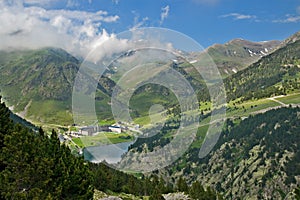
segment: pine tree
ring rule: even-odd
[[[9,115],[10,117],[10,112],[8,108],[6,107],[4,101],[3,103],[0,103],[0,148],[1,150],[4,145],[4,136],[10,133],[11,131],[11,127],[13,123],[11,119],[10,121]],[[0,95],[0,102],[1,102],[2,98]]]
[[[189,189],[188,191],[188,186],[185,179],[180,176],[180,177],[177,182],[177,191],[184,192],[184,193],[188,193]]]
[[[84,162],[82,158],[77,158],[72,155],[68,147],[60,143],[54,130],[50,138],[44,136],[44,132],[41,128],[37,134],[19,125],[15,125],[8,119],[9,113],[1,103],[0,108],[0,122],[8,126],[1,127],[2,134],[4,129],[6,133],[3,138],[3,144],[1,150],[0,159],[2,168],[0,174],[0,199],[90,199],[93,195],[92,176],[88,167]]]
[[[161,192],[159,188],[156,187],[152,193],[149,198],[149,200],[165,200],[165,198],[163,197]]]
[[[195,181],[192,185],[190,189],[189,194],[192,199],[202,199],[202,196],[203,198],[205,192],[203,186],[198,182],[200,181]]]

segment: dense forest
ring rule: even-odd
[[[74,157],[67,146],[60,144],[55,130],[49,138],[41,128],[36,132],[28,129],[18,124],[14,124],[10,117],[10,112],[2,102],[0,109],[0,135],[1,155],[0,190],[2,199],[90,199],[93,195],[93,177],[89,170],[88,165],[84,164],[83,159]]]

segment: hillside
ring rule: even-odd
[[[48,48],[37,50],[30,50],[6,52],[1,50],[0,55],[0,71],[1,75],[0,82],[0,90],[4,100],[9,105],[13,112],[37,124],[50,124],[69,125],[73,123],[71,108],[72,92],[75,78],[80,66],[80,61],[62,49]],[[108,97],[110,92],[111,83],[107,78],[103,78],[98,81],[100,82],[97,94],[97,104],[102,105],[100,111],[103,111],[103,118],[111,116],[104,114],[108,112],[106,108],[109,101]],[[91,77],[85,76],[87,81],[91,80]]]
[[[198,180],[204,185],[206,184],[211,185],[227,199],[278,199],[288,197],[290,199],[295,187],[299,186],[300,182],[300,164],[299,166],[300,157],[299,145],[300,138],[299,134],[300,130],[299,118],[300,108],[282,108],[253,116],[241,121],[240,120],[228,121],[217,144],[209,155],[203,159],[198,158],[199,149],[196,145],[192,145],[188,152],[175,163],[160,173],[173,177],[183,176],[190,181]]]
[[[241,97],[245,100],[253,99],[257,99],[274,95],[278,95],[290,93],[295,91],[299,89],[300,85],[300,73],[300,57],[299,53],[300,47],[300,40],[294,37],[293,42],[288,42],[272,53],[262,58],[258,61],[247,68],[225,79],[224,82],[227,94],[228,100],[233,100]]]
[[[211,154],[200,161],[198,156],[200,147],[208,127],[210,112],[206,104],[202,102],[202,109],[206,109],[199,121],[204,125],[198,129],[196,140],[191,146],[187,153],[171,166],[159,172],[165,177],[171,176],[175,179],[182,176],[191,181],[198,180],[203,184],[211,185],[226,198],[259,199],[272,199],[286,198],[291,199],[291,195],[295,188],[299,186],[299,147],[299,108],[287,108],[288,104],[299,105],[300,74],[299,67],[299,54],[300,40],[293,36],[287,42],[270,54],[265,56],[245,69],[240,71],[235,74],[224,79],[228,98],[227,112],[228,120],[221,137]],[[174,131],[178,129],[180,122],[176,107],[168,111],[170,115],[164,126],[158,134],[150,138],[139,138],[130,148],[130,152],[151,152],[170,143],[173,138]],[[286,107],[280,109],[274,110],[278,107]],[[286,96],[276,96],[287,94]]]
[[[0,174],[1,178],[0,185],[0,198],[5,199],[87,199],[93,196],[92,177],[88,171],[88,167],[84,163],[83,159],[74,157],[65,145],[60,145],[57,135],[54,130],[50,138],[40,128],[36,133],[18,124],[14,124],[10,118],[10,112],[3,102],[0,105],[0,150],[1,154],[0,159]]]
[[[279,46],[282,46],[296,42],[298,40],[300,40],[300,32],[296,32],[296,33],[292,35],[282,42]]]
[[[45,48],[46,49],[27,51],[3,52],[0,53],[1,62],[0,67],[1,76],[0,83],[1,92],[6,102],[12,107],[15,112],[28,119],[38,122],[54,122],[54,117],[67,122],[71,122],[70,106],[73,83],[79,67],[79,61],[61,49]]]
[[[235,39],[223,44],[216,44],[212,46],[207,48],[206,51],[211,57],[219,69],[221,74],[224,76],[226,76],[237,73],[239,71],[246,68],[251,64],[257,61],[264,56],[268,55],[272,52],[280,45],[280,41],[253,42],[241,39]],[[194,59],[201,60],[201,54],[197,56],[197,53],[192,54]]]
[[[3,75],[5,75],[1,80],[1,85],[5,88],[14,87],[17,89],[11,94],[7,90],[8,96],[14,96],[15,99],[10,99],[13,103],[22,96],[22,99],[30,96],[32,98],[44,100],[49,99],[64,101],[68,100],[71,93],[70,89],[73,84],[74,77],[78,70],[79,61],[61,49],[46,48],[36,51],[12,52],[13,56],[8,60],[1,59],[2,63],[0,68]],[[6,54],[12,54],[9,52],[2,52],[1,57],[5,57]]]

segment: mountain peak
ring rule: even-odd
[[[300,31],[298,32],[297,32],[288,38],[283,42],[283,45],[290,44],[295,42],[299,40],[300,40]]]
[[[240,70],[259,60],[262,57],[274,51],[278,47],[281,42],[276,40],[261,42],[254,42],[250,41],[240,38],[236,38],[224,44],[216,44],[206,49],[207,51],[223,74],[228,75],[235,73]]]

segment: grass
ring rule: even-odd
[[[47,100],[43,101],[32,101],[32,102],[29,107],[27,112],[27,116],[28,118],[33,120],[34,121],[38,121],[47,124],[54,124],[67,125],[72,124],[73,120],[71,112],[71,103],[69,102],[58,101],[52,100]]]
[[[70,131],[76,131],[80,130],[76,127],[72,126],[71,128],[70,126]]]
[[[115,120],[111,119],[103,119],[105,120],[101,120],[99,123],[100,126],[109,125],[116,123],[115,122]]]
[[[200,110],[207,111],[209,111],[211,109],[212,105],[212,103],[210,102],[200,102]]]
[[[134,119],[134,122],[135,124],[146,125],[150,123],[150,117],[148,116],[142,116],[144,117],[139,117]]]
[[[133,120],[135,124],[143,125],[143,126],[148,128],[155,125],[157,123],[161,123],[165,122],[165,121],[167,118],[166,112],[164,111],[156,113],[155,113],[145,116],[136,118]]]
[[[197,139],[191,144],[191,148],[200,148],[207,132],[209,125],[204,125],[206,126],[202,126],[198,128],[197,135]]]
[[[150,109],[152,105],[156,104],[165,105],[175,104],[178,101],[173,93],[170,93],[168,96],[159,94],[158,92],[144,92],[142,93],[133,95],[130,100],[130,106],[136,110],[139,114],[140,116],[137,117],[147,116],[149,113],[149,109]]]
[[[227,106],[228,108],[226,112],[226,116],[227,118],[236,117],[248,117],[249,115],[259,111],[262,110],[273,107],[280,106],[280,104],[271,100],[267,99],[259,99],[261,100],[256,100],[244,102],[239,104],[236,104],[236,110],[234,107],[233,102],[228,103]],[[201,121],[199,125],[200,125],[198,129],[197,136],[198,139],[192,143],[191,147],[194,148],[200,148],[207,131],[209,126],[210,120],[210,116]],[[289,100],[292,101],[296,101],[298,97],[299,100],[300,93],[299,95],[289,96]],[[206,105],[202,103],[201,105],[204,106],[210,106],[208,102]],[[235,121],[235,123],[239,123],[239,121]]]
[[[74,143],[76,143],[79,147],[83,148],[84,147],[100,145],[107,144],[114,144],[119,143],[132,141],[134,138],[131,134],[127,133],[122,133],[120,134],[108,132],[101,132],[97,135],[93,136],[84,136],[80,138],[74,138],[72,139]]]
[[[258,111],[266,109],[272,107],[280,106],[280,104],[271,100],[267,99],[262,99],[258,100],[255,100],[244,102],[240,104],[236,104],[236,110],[234,107],[231,101],[228,105],[228,108],[226,112],[226,116],[229,117],[239,117],[248,116],[253,113]]]
[[[76,144],[81,148],[85,147],[84,146],[84,145],[81,140],[80,138],[74,138],[72,139],[75,144]]]
[[[280,106],[280,104],[271,100],[267,99],[261,99],[257,100],[254,100],[248,101],[241,103],[237,104],[236,102],[233,102],[232,101],[227,104],[226,117],[227,118],[246,117],[247,117],[252,114],[261,110],[278,106]],[[204,119],[200,122],[200,126],[202,126],[206,125],[210,123],[211,118],[210,116]],[[203,108],[207,108],[211,106],[210,103],[201,103],[202,110]],[[219,116],[215,116],[214,118],[215,118]],[[235,107],[234,104],[235,103]]]
[[[300,102],[300,94],[293,94],[288,96],[276,98],[276,100],[277,100],[286,104],[299,104]]]
[[[94,99],[90,97],[80,93],[75,93],[77,99],[76,103],[78,108],[79,106],[78,112],[79,112],[76,116],[76,122],[82,125],[89,125],[95,123],[95,120],[97,120],[104,124],[110,123],[113,118],[113,116],[111,110],[110,101],[110,97],[101,91],[97,91],[96,94],[96,99]],[[94,103],[95,108],[97,117],[97,119],[93,117],[94,112],[93,107],[88,103]]]

